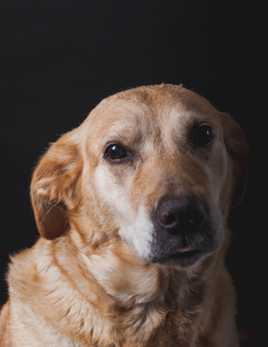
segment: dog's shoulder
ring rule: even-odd
[[[9,301],[1,308],[0,313],[0,346],[3,347],[8,346],[9,342],[8,343],[8,338],[9,334],[8,333],[9,323],[10,309],[10,305]]]
[[[32,248],[28,249],[20,252],[9,259],[11,259],[7,276],[7,279],[9,287],[9,299],[0,310],[0,347],[6,347],[10,346],[10,335],[11,313],[11,303],[13,295],[18,296],[26,290],[27,290],[27,281],[30,277],[32,272],[31,268],[32,264],[31,256]]]
[[[7,277],[9,288],[10,295],[12,298],[12,293],[20,297],[23,301],[23,298],[31,298],[33,294],[33,288],[36,287],[40,278],[39,274],[41,269],[46,266],[46,263],[50,260],[48,255],[49,251],[42,239],[39,239],[32,247],[24,250],[11,257]]]

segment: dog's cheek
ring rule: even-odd
[[[222,148],[222,144],[218,141],[214,146],[213,152],[208,163],[204,163],[203,171],[204,170],[208,178],[209,196],[213,203],[217,205],[220,204],[221,193],[224,188],[224,184],[226,179],[227,172],[228,158],[226,152]]]
[[[221,141],[214,144],[213,151],[208,161],[204,162],[200,160],[201,169],[204,173],[207,184],[203,186],[206,187],[204,192],[205,194],[205,198],[209,207],[209,214],[211,226],[211,229],[213,233],[213,239],[214,247],[218,249],[222,246],[226,237],[225,232],[225,210],[223,205],[222,196],[226,191],[226,178],[228,174],[228,158],[227,153],[223,150]]]
[[[129,189],[130,183],[123,186],[118,184],[117,180],[111,173],[107,167],[101,166],[96,169],[95,176],[95,182],[97,191],[100,197],[109,208],[114,217],[115,222],[118,227],[120,237],[130,246],[135,250],[139,257],[144,259],[148,259],[150,255],[153,235],[153,227],[148,214],[141,203],[137,211],[132,207],[130,199]]]
[[[118,223],[123,223],[121,222],[129,223],[133,218],[134,212],[131,207],[127,192],[125,187],[121,185],[121,187],[117,181],[117,178],[113,176],[108,167],[103,165],[96,168],[95,175],[95,184],[97,192],[101,200],[109,209]]]
[[[226,237],[225,233],[224,220],[223,214],[221,210],[221,209],[216,206],[211,206],[210,212],[211,218],[212,228],[214,231],[214,242],[216,249],[221,248],[224,242]]]
[[[129,244],[134,248],[139,257],[145,260],[149,260],[151,255],[151,251],[153,238],[153,234],[154,230],[153,225],[143,205],[141,205],[136,216],[135,220],[130,224],[126,225],[120,229],[120,236]]]

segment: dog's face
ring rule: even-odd
[[[34,175],[32,186],[32,199],[38,226],[42,235],[52,239],[61,235],[76,225],[87,240],[95,241],[98,245],[115,242],[123,243],[134,256],[147,263],[175,264],[185,268],[199,263],[209,255],[215,254],[224,247],[225,239],[226,222],[236,180],[245,165],[247,148],[242,131],[230,117],[219,112],[203,98],[179,86],[161,85],[162,86],[143,87],[121,93],[106,99],[97,106],[81,126],[65,136],[52,146],[41,161]]]

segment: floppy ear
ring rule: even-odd
[[[247,140],[244,132],[238,124],[238,123],[233,120],[231,116],[225,113],[221,113],[220,115],[224,133],[224,140],[226,147],[228,153],[231,159],[232,171],[233,179],[232,196],[234,205],[240,204],[245,194],[246,187],[248,175],[248,166],[249,148]]]
[[[71,138],[71,132],[62,136],[56,143],[52,144],[48,150],[43,156],[34,171],[31,184],[31,199],[37,226],[40,234],[47,239],[53,239],[60,236],[69,229],[69,221],[70,213],[74,212],[78,207],[79,203],[78,195],[79,181],[82,165],[79,150],[77,146]]]

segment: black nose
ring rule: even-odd
[[[172,233],[176,233],[181,231],[185,232],[193,232],[200,229],[205,219],[205,212],[197,198],[191,196],[187,196],[175,197],[166,196],[161,198],[159,202],[155,212],[154,219],[157,225],[166,231]]]

